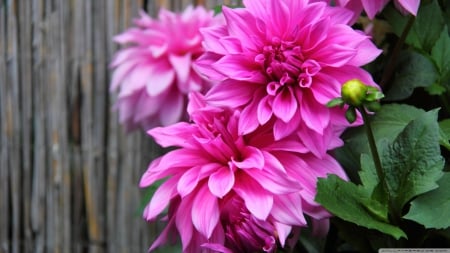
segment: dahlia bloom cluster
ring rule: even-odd
[[[189,109],[192,123],[181,122],[167,127],[152,128],[148,133],[163,147],[175,147],[178,148],[153,161],[141,179],[140,186],[146,187],[163,178],[170,178],[158,188],[144,212],[144,217],[148,220],[153,220],[169,205],[168,225],[152,246],[151,250],[165,242],[172,231],[177,231],[181,237],[184,252],[201,252],[204,248],[220,252],[274,252],[278,246],[285,247],[287,237],[306,224],[304,213],[314,220],[322,220],[330,217],[329,213],[314,201],[317,178],[332,173],[346,180],[346,175],[338,163],[329,154],[324,154],[322,158],[318,158],[302,145],[296,134],[277,141],[273,137],[271,123],[258,128],[253,133],[239,134],[238,126],[242,116],[241,111],[211,106],[198,94],[191,94]]]
[[[179,69],[189,68],[189,73],[197,71],[206,82],[215,84],[204,95],[199,85],[190,92],[187,110],[190,122],[180,122],[150,129],[149,133],[161,147],[171,147],[171,151],[153,161],[141,179],[140,186],[147,187],[159,180],[165,179],[145,208],[144,217],[150,222],[162,216],[169,223],[150,248],[152,250],[164,243],[173,235],[180,235],[183,252],[275,252],[280,248],[289,248],[297,238],[302,227],[313,225],[313,230],[327,232],[330,214],[315,200],[317,179],[333,173],[346,180],[347,176],[339,164],[327,151],[342,145],[340,134],[349,125],[344,116],[345,108],[327,108],[326,103],[340,95],[342,84],[351,79],[360,79],[363,83],[377,87],[369,74],[360,67],[376,58],[381,53],[366,35],[349,27],[351,12],[345,8],[328,6],[324,1],[294,0],[244,0],[244,8],[232,9],[223,6],[223,23],[202,27],[203,48],[191,69],[192,58],[179,56],[174,62],[171,55],[158,58],[171,44],[163,43],[146,58],[141,55],[142,49],[121,54],[113,65],[125,70],[145,66],[136,65],[136,61],[162,61],[166,63],[152,68],[154,75],[120,75],[115,78],[117,84],[130,77],[140,81],[124,89],[143,95],[166,94],[181,86],[177,80],[187,80],[187,75],[180,75]],[[143,103],[144,109],[137,107],[139,100],[122,100],[119,94],[119,103],[129,103],[128,109],[154,118],[156,111],[164,109],[159,117],[170,117],[162,123],[174,122],[176,117],[164,115],[170,104]],[[162,30],[135,38],[161,42]],[[164,36],[169,36],[188,29],[172,27]],[[149,25],[155,23],[146,17],[139,23]],[[134,124],[138,120],[133,116],[124,119]],[[183,43],[192,45],[189,35]],[[173,16],[163,11],[166,20]],[[132,57],[135,61],[125,61],[126,56]],[[121,97],[131,96],[133,92],[129,92]],[[127,41],[127,35],[122,35],[122,40]],[[157,86],[148,86],[155,81]],[[125,68],[126,63],[134,67]],[[193,82],[182,82],[185,86]],[[190,90],[182,85],[184,91]]]
[[[213,18],[213,11],[209,11],[202,7],[194,7],[190,6],[182,13],[175,13],[162,9],[159,14],[158,19],[153,19],[141,10],[140,17],[134,21],[135,26],[116,36],[114,40],[125,47],[118,52],[110,65],[114,70],[110,87],[111,91],[120,89],[115,107],[119,112],[120,122],[130,131],[140,127],[145,130],[158,125],[169,125],[188,118],[185,112],[187,101],[187,94],[191,91],[206,91],[211,86],[210,82],[202,79],[192,68],[192,62],[202,54],[203,48],[201,44],[203,39],[199,29],[203,27],[207,27],[221,22],[220,17]]]

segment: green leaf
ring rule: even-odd
[[[414,23],[406,39],[406,43],[430,53],[432,47],[433,47],[438,39],[443,27],[445,23],[444,17],[437,0],[434,0],[427,4],[422,4],[418,12]],[[388,21],[392,26],[394,32],[400,37],[409,17],[403,17],[394,7],[390,6],[383,12]]]
[[[326,105],[327,107],[331,108],[336,106],[340,106],[344,105],[344,100],[343,102],[342,98],[338,97],[340,98],[335,98],[329,101]]]
[[[441,95],[445,93],[447,89],[442,85],[437,83],[433,83],[433,84],[425,88],[426,91],[431,95]]]
[[[236,8],[240,8],[244,6],[240,5],[216,5],[216,7],[215,5],[213,9],[214,11],[214,15],[216,15],[222,13],[223,6],[225,6],[229,8],[235,9]]]
[[[214,9],[214,15],[216,15],[222,13],[222,5],[218,5],[214,6],[213,11]]]
[[[447,26],[444,26],[438,40],[432,49],[431,54],[432,58],[436,64],[437,67],[442,77],[446,76],[450,74],[450,39],[449,32]]]
[[[394,6],[390,5],[388,5],[383,11],[383,13],[392,29],[393,32],[399,37],[401,37],[401,35],[408,22],[409,17],[407,16],[402,15]],[[410,45],[412,45],[420,49],[421,45],[419,38],[415,34],[409,33],[409,34],[406,39],[406,43]]]
[[[416,52],[406,51],[399,56],[398,62],[391,89],[387,91],[385,101],[395,101],[407,98],[412,94],[415,88],[422,87],[428,87],[435,83],[439,76],[433,63],[426,57]]]
[[[382,153],[381,147],[378,142],[382,141],[384,139],[394,140],[401,131],[405,128],[408,123],[426,112],[424,110],[411,106],[403,104],[387,104],[382,106],[380,110],[370,118],[371,124],[375,139],[377,143],[379,153]],[[360,127],[348,129],[342,136],[345,142],[344,146],[335,150],[336,155],[339,161],[343,166],[352,170],[359,170],[360,166],[360,157],[361,153],[369,154],[370,151],[366,134],[365,127],[361,125]]]
[[[351,106],[347,109],[347,110],[345,114],[345,116],[347,120],[350,124],[354,122],[355,122],[357,115],[356,116],[356,111],[355,107]]]
[[[430,4],[425,4],[421,6],[418,13],[414,24],[410,33],[412,36],[416,36],[419,39],[421,46],[420,48],[428,52],[430,52],[431,49],[435,44],[439,37],[443,27],[445,23],[443,15],[437,0],[433,0]]]
[[[440,138],[440,144],[448,150],[450,150],[450,141],[449,143],[450,137],[450,119],[446,119],[444,120],[439,122],[439,126],[440,128],[439,132]]]
[[[426,193],[420,196],[411,202],[411,207],[407,215],[403,218],[415,221],[425,226],[425,228],[429,228],[444,229],[450,227],[450,216],[449,218],[450,210],[450,173],[445,173],[443,177],[438,181],[439,188],[432,191]]]
[[[378,101],[375,101],[371,102],[366,102],[363,104],[366,109],[371,112],[376,112],[380,110],[381,106],[381,105]]]
[[[318,190],[315,201],[323,205],[325,208],[338,217],[342,219],[370,229],[374,229],[386,234],[390,235],[397,239],[404,237],[406,238],[406,234],[399,228],[390,224],[385,222],[388,218],[383,215],[385,214],[384,207],[380,207],[379,203],[370,199],[367,190],[352,183],[344,181],[335,175],[330,175],[325,179],[323,178],[319,179],[317,186]]]
[[[369,193],[372,193],[376,186],[379,182],[378,177],[376,171],[376,169],[371,156],[367,154],[361,154],[361,170],[359,173],[361,183],[364,187]]]
[[[422,115],[410,122],[394,141],[384,148],[381,158],[386,181],[390,196],[391,203],[397,212],[400,213],[404,205],[414,197],[434,189],[437,187],[436,181],[443,175],[444,159],[440,154],[439,139],[439,126],[437,122],[437,116],[438,110],[433,110]]]

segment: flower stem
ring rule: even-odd
[[[379,85],[384,89],[382,90],[388,90],[388,83],[393,75],[398,56],[402,48],[407,36],[413,25],[415,20],[415,16],[411,15],[405,27],[402,32],[401,36],[397,42],[394,48],[390,59],[386,67]]]
[[[378,178],[381,183],[383,183],[383,188],[385,185],[384,173],[383,171],[379,154],[377,149],[375,140],[369,119],[369,118],[366,111],[365,111],[364,107],[361,107],[357,109],[361,112],[363,119],[369,144],[369,145],[373,159],[375,166]],[[387,190],[386,188],[385,186],[385,190]]]

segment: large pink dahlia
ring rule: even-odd
[[[235,9],[223,8],[223,14],[226,20],[225,25],[202,29],[206,53],[196,61],[195,67],[207,78],[220,82],[207,93],[207,100],[216,105],[242,109],[239,125],[240,133],[247,134],[275,118],[274,133],[277,140],[301,129],[303,138],[307,138],[306,142],[318,145],[322,153],[329,149],[330,143],[317,143],[326,140],[323,136],[332,134],[348,125],[343,118],[344,113],[338,109],[330,109],[325,106],[331,99],[339,97],[342,84],[351,79],[357,78],[370,85],[376,86],[371,77],[361,66],[375,59],[381,53],[364,33],[353,30],[348,24],[351,14],[348,10],[338,7],[330,7],[324,2],[311,3],[307,0],[264,0],[258,1],[244,0],[245,8]]]
[[[169,125],[185,118],[186,97],[189,91],[205,91],[210,87],[209,83],[201,79],[197,73],[192,69],[192,63],[203,51],[202,44],[203,38],[199,31],[200,28],[209,26],[217,23],[221,23],[220,18],[213,18],[213,11],[208,11],[202,7],[195,7],[189,6],[181,13],[173,13],[161,8],[158,19],[153,19],[141,11],[141,17],[134,21],[135,26],[116,36],[114,40],[125,47],[117,52],[110,66],[115,68],[112,78],[110,89],[114,90],[121,87],[115,107],[119,110],[120,121],[129,131],[139,127],[146,129],[158,125]]]
[[[273,137],[271,126],[265,125],[248,134],[238,134],[238,123],[241,116],[240,111],[218,108],[207,104],[199,94],[195,93],[191,95],[189,108],[192,123],[180,122],[170,126],[154,128],[148,132],[161,146],[177,148],[153,161],[141,179],[140,186],[146,187],[161,179],[168,178],[158,189],[144,211],[144,217],[148,220],[154,220],[169,205],[167,227],[151,247],[152,250],[166,241],[172,231],[180,235],[184,252],[199,252],[206,249],[230,252],[226,250],[248,250],[252,252],[264,250],[270,252],[278,247],[284,247],[289,234],[300,227],[306,226],[304,213],[316,220],[328,219],[329,214],[314,201],[317,178],[325,176],[329,173],[336,174],[345,179],[345,174],[339,164],[330,157],[319,159],[309,153],[296,135],[276,141]]]

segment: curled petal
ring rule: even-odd
[[[211,192],[211,193],[220,198],[221,198],[227,194],[232,188],[234,184],[235,180],[234,173],[230,168],[226,167],[222,167],[217,171],[212,174],[209,178],[208,182],[208,186]]]

